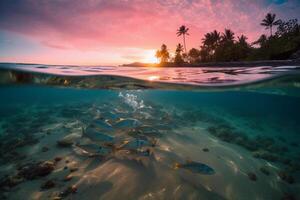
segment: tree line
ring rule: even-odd
[[[205,34],[202,40],[200,48],[192,48],[187,52],[185,39],[189,34],[189,28],[183,25],[177,30],[177,36],[182,36],[183,44],[179,43],[176,47],[175,53],[172,58],[166,45],[162,44],[161,48],[157,50],[155,56],[159,59],[161,63],[168,63],[170,62],[178,64],[188,63],[195,64],[203,62],[217,62],[240,61],[271,60],[289,59],[293,53],[299,51],[300,47],[300,26],[297,19],[292,19],[285,21],[280,19],[276,20],[276,14],[268,13],[259,25],[261,25],[270,30],[269,36],[262,34],[255,42],[251,43],[247,42],[248,38],[244,35],[236,36],[234,32],[229,29],[225,29],[223,33],[216,30]],[[277,29],[273,35],[274,28]]]

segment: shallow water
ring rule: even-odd
[[[129,75],[107,73],[106,76],[97,74],[85,74],[69,66],[33,66],[39,70],[49,69],[43,72],[32,69],[32,66],[21,65],[22,71],[18,67],[5,65],[0,72],[1,79],[0,120],[0,182],[1,198],[14,199],[53,199],[57,197],[66,199],[268,199],[299,198],[300,180],[300,116],[300,81],[296,67],[262,68],[243,68],[241,76],[237,71],[241,68],[224,69],[206,74],[205,69],[143,69],[136,70],[130,69]],[[162,73],[173,81],[161,80],[157,82],[144,77],[162,77]],[[76,76],[66,76],[56,68],[76,71]],[[217,82],[211,76],[222,78],[229,76],[234,82]],[[41,162],[50,161],[51,168],[41,169]],[[184,79],[177,80],[179,70]],[[194,74],[198,82],[190,81],[196,79],[188,74]],[[99,67],[97,69],[111,70],[111,68]],[[46,170],[48,173],[36,173],[40,170]],[[253,71],[246,76],[243,71]],[[40,169],[33,172],[27,168]],[[141,75],[131,78],[133,73]],[[88,71],[92,68],[79,68]],[[197,70],[202,76],[196,76]]]

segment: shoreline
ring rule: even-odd
[[[247,61],[227,62],[213,62],[205,63],[193,64],[185,63],[180,65],[173,63],[158,64],[144,63],[139,63],[139,62],[127,64],[120,65],[120,67],[167,67],[165,68],[172,67],[180,68],[189,67],[249,67],[270,66],[274,67],[278,66],[289,65],[296,66],[300,66],[300,61],[299,59],[297,60],[272,60],[252,61]]]
[[[78,67],[91,66],[112,67],[164,67],[168,68],[172,67],[176,68],[193,67],[197,68],[198,67],[249,67],[270,66],[274,67],[286,65],[296,66],[300,66],[300,59],[293,59],[295,60],[289,59],[291,60],[272,60],[250,61],[245,61],[223,62],[213,62],[199,63],[195,64],[185,63],[180,65],[173,63],[158,64],[154,63],[149,63],[135,62],[127,64],[111,65],[105,65],[100,64],[96,65],[83,65],[65,64],[67,65],[61,64],[56,64],[36,63],[32,63],[12,62],[0,62],[0,65],[10,64],[31,65],[37,65],[58,66],[67,66]]]

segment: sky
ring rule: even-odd
[[[176,36],[176,31],[180,25],[187,25],[190,34],[187,38],[187,48],[199,47],[204,34],[214,30],[222,31],[226,28],[232,29],[236,35],[245,34],[250,42],[255,41],[260,35],[269,33],[264,27],[260,26],[260,22],[268,12],[276,13],[278,18],[285,20],[293,18],[300,18],[300,0],[0,0],[0,62],[13,62],[82,65],[115,65],[134,62],[155,62],[155,52],[164,42],[168,47],[169,51],[174,52],[177,43],[182,43],[182,38]]]

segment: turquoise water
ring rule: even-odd
[[[251,68],[242,68],[230,69],[230,75],[225,71],[210,72],[207,78],[199,69],[195,69],[202,76],[196,81],[187,74],[193,74],[193,69],[172,69],[162,72],[156,69],[135,72],[131,68],[129,73],[143,74],[132,79],[130,75],[115,76],[117,72],[106,74],[90,74],[80,77],[80,72],[68,67],[76,72],[76,76],[69,75],[37,71],[22,65],[22,70],[7,66],[1,70],[0,101],[0,184],[1,198],[14,199],[178,199],[299,199],[300,175],[300,85],[300,79],[295,68],[260,68],[250,74]],[[157,82],[144,77],[162,77],[161,73],[173,81],[161,80]],[[183,78],[174,83],[179,73],[184,73]],[[211,77],[220,77],[221,83]],[[37,68],[51,70],[51,66],[44,68]],[[232,70],[238,73],[232,76]]]

